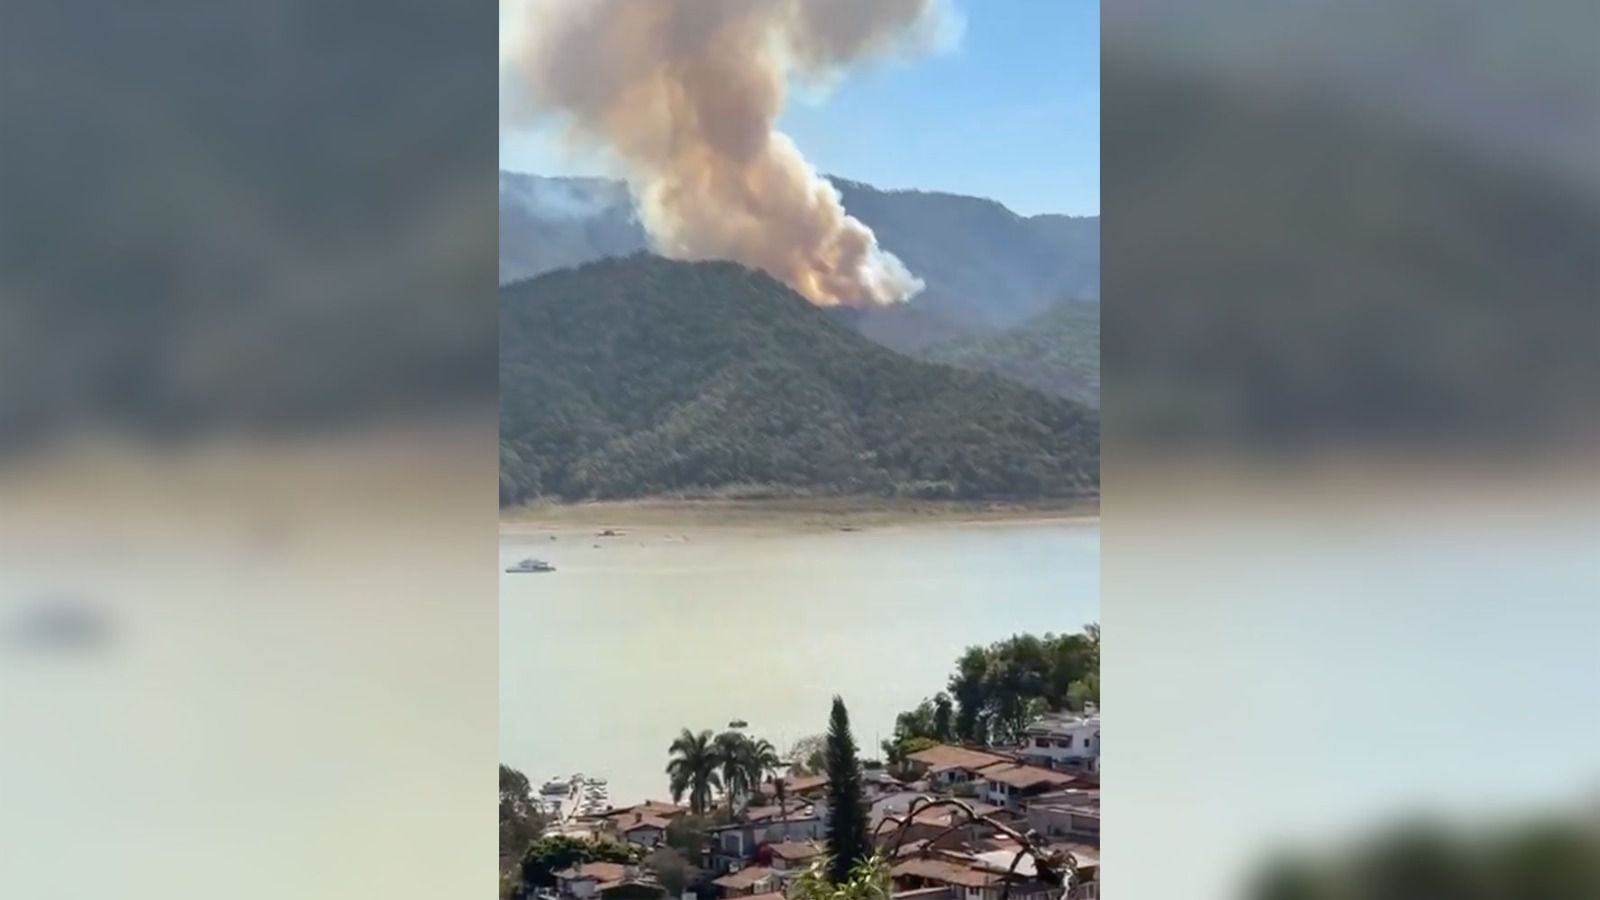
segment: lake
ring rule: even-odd
[[[832,695],[844,696],[863,756],[878,756],[877,742],[891,733],[895,714],[942,690],[956,658],[967,647],[1024,632],[1073,632],[1099,617],[1099,527],[1097,518],[1036,522],[894,526],[854,531],[771,527],[627,529],[621,537],[597,537],[593,529],[506,526],[499,537],[502,568],[530,555],[556,565],[554,574],[502,574],[500,597],[500,734],[502,761],[525,772],[536,786],[553,775],[580,772],[609,779],[611,802],[619,806],[647,798],[666,798],[667,747],[681,728],[724,730],[734,718],[749,722],[748,734],[769,739],[783,753],[800,737],[824,732]]]

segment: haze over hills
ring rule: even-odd
[[[871,342],[767,275],[725,262],[686,263],[641,254],[554,272],[501,287],[501,500],[615,498],[681,493],[772,493],[871,494],[958,498],[1040,498],[1090,494],[1098,489],[1098,416],[1092,409],[988,375],[912,360]]]
[[[610,256],[625,256],[648,247],[648,237],[636,214],[632,197],[623,182],[597,178],[551,177],[501,171],[499,177],[499,278],[500,284]]]

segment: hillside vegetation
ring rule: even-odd
[[[1086,495],[1098,491],[1098,416],[1093,410],[1001,379],[903,357],[862,337],[765,274],[724,262],[678,263],[642,254],[550,273],[501,288],[501,503],[548,497],[567,500],[729,492],[905,495],[952,498],[1035,498]]]
[[[1098,408],[1100,403],[1100,303],[1085,301],[1063,301],[1018,326],[996,334],[958,338],[925,348],[917,354],[925,359],[974,370],[992,372],[1050,394],[1067,397]]]

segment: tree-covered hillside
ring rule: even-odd
[[[891,494],[962,498],[1042,498],[1088,494],[1098,491],[1098,415],[1088,408],[987,375],[908,359],[869,341],[768,276],[731,263],[684,263],[639,254],[552,273],[501,287],[501,500],[511,504],[537,498],[575,499],[740,491]]]
[[[1017,326],[997,334],[964,337],[927,347],[917,353],[922,358],[968,369],[993,372],[1050,394],[1067,397],[1098,408],[1100,403],[1100,303],[1068,300],[1055,304],[1045,312]]]

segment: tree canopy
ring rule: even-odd
[[[958,659],[947,684],[948,690],[897,716],[894,737],[883,742],[884,752],[894,766],[906,756],[935,742],[1016,743],[1032,720],[1047,711],[1083,709],[1086,702],[1099,703],[1099,625],[1091,624],[1078,634],[1019,635],[985,646],[970,646]]]
[[[862,494],[940,498],[1029,499],[1086,495],[1098,492],[1099,422],[1097,412],[1069,400],[1051,397],[998,377],[913,360],[873,343],[765,274],[730,263],[686,263],[640,255],[551,273],[501,288],[501,501],[604,499],[669,494]]]
[[[833,697],[826,747],[826,764],[829,797],[826,841],[829,860],[829,880],[836,885],[842,885],[849,881],[857,866],[868,859],[872,851],[863,796],[861,768],[845,705],[841,697]]]

